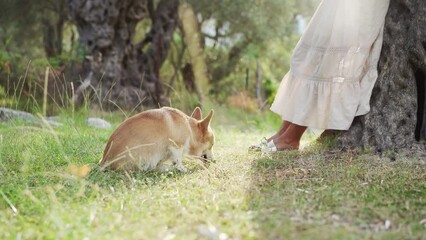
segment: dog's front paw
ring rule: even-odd
[[[159,172],[164,173],[165,173],[169,172],[173,170],[173,166],[168,164],[164,164],[159,167],[158,168]]]
[[[183,173],[186,173],[187,171],[187,169],[182,165],[177,165],[176,168],[177,170]]]

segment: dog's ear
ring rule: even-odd
[[[214,110],[211,110],[207,117],[200,121],[199,123],[201,127],[201,129],[205,130],[209,128],[208,127],[211,121],[212,117],[214,113]]]
[[[193,112],[192,111],[191,117],[196,119],[197,120],[201,120],[202,118],[202,112],[200,108],[198,107],[196,107]]]

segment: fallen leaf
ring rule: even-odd
[[[75,176],[79,178],[83,178],[87,177],[91,170],[90,166],[88,165],[76,166],[78,165],[70,165],[68,168],[69,173],[70,173]]]

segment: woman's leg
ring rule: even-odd
[[[279,149],[298,149],[300,144],[300,140],[307,127],[294,124],[288,121],[288,125],[286,131],[276,138],[274,139],[274,143],[278,150]]]
[[[291,123],[287,121],[285,121],[283,120],[282,124],[279,130],[279,131],[269,138],[266,140],[269,142],[273,140],[274,140],[275,143],[275,139],[276,139],[285,132],[290,125]]]

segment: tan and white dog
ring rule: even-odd
[[[175,166],[177,170],[185,172],[186,170],[182,163],[183,158],[187,155],[193,156],[211,161],[213,157],[212,152],[212,147],[214,143],[214,136],[210,124],[213,114],[213,109],[206,118],[202,119],[202,113],[200,108],[196,107],[191,116],[187,115],[181,111],[173,108],[163,107],[164,108],[144,111],[124,121],[112,134],[105,148],[100,164],[102,166],[114,170],[155,170],[163,161],[170,159]]]

